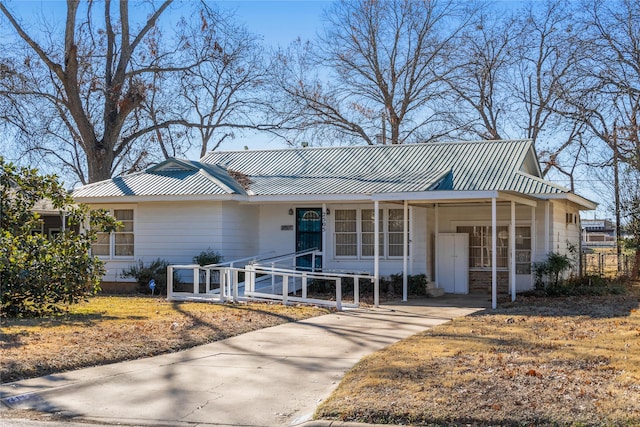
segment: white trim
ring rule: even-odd
[[[141,196],[121,196],[99,197],[73,197],[77,203],[92,205],[101,204],[127,204],[143,202],[173,202],[196,201],[228,201],[232,200],[239,201],[244,201],[248,200],[248,196],[235,194],[219,195],[209,195],[163,195]]]
[[[496,198],[492,198],[491,202],[492,206],[492,270],[492,307],[493,309],[497,308],[497,229],[496,218],[497,214],[496,203]]]
[[[583,208],[578,210],[595,210],[599,204],[585,198],[574,193],[561,193],[559,194],[535,194],[534,196],[544,200],[566,200],[576,204]]]
[[[379,201],[375,200],[374,203],[374,307],[379,307],[379,217]]]
[[[134,235],[133,251],[133,255],[129,256],[121,256],[115,255],[115,235],[118,231],[109,232],[109,255],[95,255],[100,259],[106,261],[130,261],[135,260],[136,252],[136,224],[138,223],[137,212],[137,205],[122,204],[117,206],[103,207],[92,205],[91,208],[108,210],[110,214],[115,218],[114,211],[117,210],[133,210],[133,231],[130,233]]]
[[[536,208],[532,207],[531,210],[531,251],[530,262],[532,263],[536,262],[537,258],[537,237],[536,232],[537,234],[536,217]],[[533,289],[535,285],[535,280],[534,278],[535,276],[532,265],[531,272],[531,288]]]
[[[407,302],[408,284],[407,270],[408,264],[408,225],[409,215],[408,202],[409,201],[405,200],[403,206],[403,294],[402,301]]]
[[[434,207],[435,213],[434,212],[435,217],[435,221],[434,236],[435,236],[434,243],[434,252],[435,256],[434,261],[434,273],[435,283],[436,287],[439,287],[439,273],[438,264],[439,258],[438,241],[437,237],[439,233],[439,205],[436,203]]]
[[[516,210],[515,203],[513,200],[511,203],[511,213],[510,236],[511,242],[510,246],[511,256],[510,270],[511,300],[515,302],[516,296],[516,235],[515,231],[516,227]]]
[[[544,233],[544,244],[545,256],[547,256],[550,252],[550,215],[550,211],[551,201],[547,201],[545,204]]]

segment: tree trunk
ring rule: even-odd
[[[90,150],[86,153],[88,170],[88,183],[92,183],[110,179],[114,160],[114,155],[113,151],[107,148],[103,148],[101,144],[97,141],[93,144],[94,148]]]

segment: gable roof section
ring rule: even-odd
[[[227,172],[224,168],[216,165],[206,165],[198,162],[176,159],[169,159],[142,172],[125,175],[78,188],[73,193],[75,198],[90,197],[147,196],[170,195],[170,196],[197,195],[247,194],[244,190]]]
[[[563,193],[567,190],[520,170],[534,152],[531,140],[452,142],[395,145],[330,147],[276,150],[211,152],[201,159],[202,163],[215,164],[244,173],[254,182],[251,186],[252,193],[258,195],[297,194],[340,194],[406,192],[436,190],[453,190],[474,191],[491,190],[514,191],[530,194]],[[537,161],[532,164],[530,159],[525,171],[538,172]]]
[[[258,196],[335,195],[364,195],[445,190],[454,191],[510,191],[528,195],[552,197],[570,193],[568,189],[542,179],[533,143],[529,140],[448,142],[416,144],[370,146],[349,146],[291,149],[217,152],[210,152],[199,161],[170,159],[144,171],[85,186],[74,191],[74,197],[84,199],[130,196],[165,197],[182,196]]]

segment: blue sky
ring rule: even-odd
[[[286,45],[297,38],[309,39],[322,29],[322,12],[332,1],[306,0],[223,0],[211,3],[217,5],[220,9],[233,11],[237,22],[243,24],[251,32],[261,37],[266,48]],[[26,20],[43,20],[50,24],[54,22],[58,25],[63,25],[66,6],[64,0],[8,0],[8,5],[18,16]],[[268,135],[246,132],[236,135],[235,139],[224,142],[220,149],[227,150],[241,149],[245,146],[251,149],[282,148],[284,143],[272,140]],[[194,0],[176,0],[171,9],[174,16],[160,18],[164,22],[171,22],[173,17],[177,18],[181,12]],[[523,4],[524,0],[496,0],[499,6],[506,9],[513,9]],[[130,9],[135,14],[135,1],[131,1]],[[553,178],[560,178],[559,183],[567,185],[560,175]],[[189,156],[194,159],[198,157],[198,151]],[[0,29],[0,35],[5,33],[6,29]],[[594,194],[584,194],[588,197]]]

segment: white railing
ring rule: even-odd
[[[285,304],[295,302],[331,306],[341,311],[343,307],[357,307],[360,302],[360,280],[364,279],[372,282],[373,278],[368,272],[352,273],[333,271],[315,271],[315,258],[319,252],[315,249],[271,258],[263,256],[246,258],[224,263],[204,266],[196,265],[171,265],[167,267],[167,300],[201,300],[218,302],[248,300],[277,300]],[[316,281],[333,284],[335,291],[330,298],[309,297],[309,288]],[[301,270],[295,266],[298,257],[311,255],[312,261],[311,268]],[[344,300],[343,295],[343,280],[348,278],[353,279],[353,296]],[[242,267],[236,267],[237,263],[251,261]],[[294,260],[292,265],[284,261]],[[285,267],[277,266],[284,262]],[[239,278],[243,273],[244,279]]]

